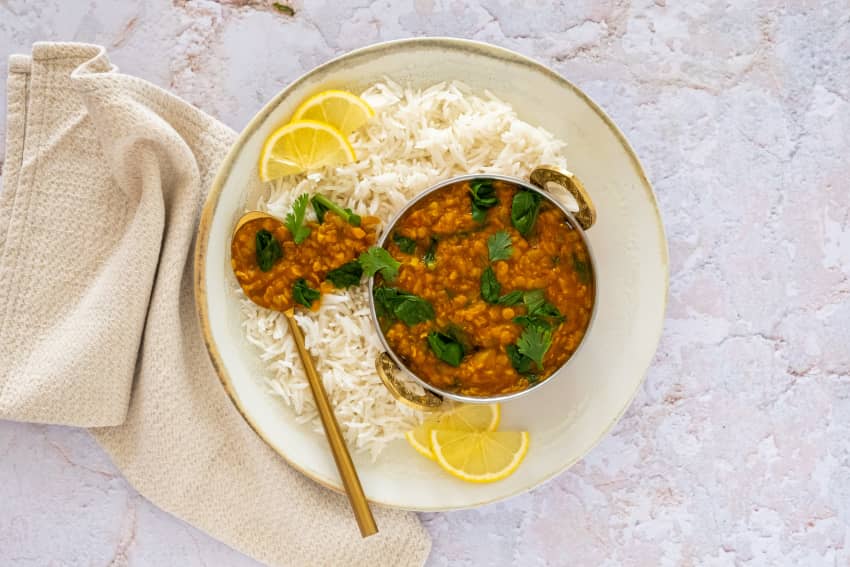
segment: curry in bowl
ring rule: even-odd
[[[435,390],[470,398],[491,398],[521,391],[548,378],[568,361],[580,344],[590,324],[595,300],[594,276],[588,248],[577,223],[543,193],[508,180],[475,176],[436,189],[412,204],[389,228],[382,245],[399,267],[390,280],[384,270],[375,275],[373,299],[380,330],[396,358],[416,376]]]

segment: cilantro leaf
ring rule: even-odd
[[[537,193],[527,190],[523,190],[516,193],[512,201],[511,216],[511,220],[513,225],[522,236],[528,236],[532,229],[539,213],[541,198]]]
[[[480,288],[482,298],[488,303],[497,303],[499,299],[501,287],[500,283],[498,282],[494,271],[492,267],[489,266],[482,272]]]
[[[432,306],[427,300],[414,294],[390,287],[381,286],[374,289],[373,293],[377,312],[380,317],[393,320],[397,319],[409,326],[433,319],[436,315]]]
[[[319,299],[321,295],[320,291],[309,287],[309,285],[304,278],[300,278],[293,284],[293,297],[295,301],[309,308],[312,306],[313,302]]]
[[[328,272],[327,279],[331,281],[336,288],[345,288],[355,285],[359,283],[363,274],[363,269],[359,262],[355,260],[342,265],[335,269]]]
[[[521,354],[529,358],[534,361],[539,369],[543,370],[543,359],[552,342],[552,331],[536,325],[530,325],[524,329],[517,342],[517,351]]]
[[[392,238],[394,242],[404,254],[413,254],[415,250],[416,246],[416,241],[410,238],[403,236],[397,232],[393,234]]]
[[[490,261],[493,262],[501,260],[505,260],[511,257],[513,250],[511,242],[511,238],[508,232],[504,230],[500,230],[489,237],[487,241],[488,251]]]
[[[522,315],[514,318],[513,321],[519,325],[530,326],[538,326],[547,329],[551,329],[554,323],[560,324],[566,319],[560,312],[557,307],[547,301],[542,290],[531,290],[523,293],[523,301],[527,309],[526,315]]]
[[[441,360],[454,367],[459,367],[465,353],[464,348],[460,341],[451,334],[437,331],[431,331],[427,337],[428,344],[433,353]]]
[[[563,322],[565,318],[560,312],[557,307],[547,301],[544,294],[543,290],[533,290],[524,292],[523,297],[523,301],[527,308],[529,315],[540,317],[555,318],[558,322]]]
[[[488,179],[475,179],[469,183],[469,188],[472,201],[472,217],[477,222],[485,222],[487,209],[494,207],[499,203],[492,180]]]
[[[538,309],[546,302],[544,292],[538,289],[536,290],[530,290],[523,293],[523,302],[527,309],[529,314],[533,313]]]
[[[362,267],[365,274],[370,277],[379,272],[386,281],[393,281],[396,277],[401,263],[393,258],[388,251],[383,248],[375,246],[372,246],[367,250],[359,255],[358,261]]]
[[[255,237],[256,253],[256,260],[261,271],[266,272],[270,270],[276,261],[280,259],[283,255],[280,243],[269,231],[262,229],[257,232]]]
[[[557,323],[562,323],[565,319],[557,307],[547,301],[546,300],[532,315],[539,318],[547,318],[552,320]]]
[[[547,319],[540,317],[529,315],[521,315],[513,318],[513,322],[521,326],[537,326],[546,329],[551,329],[552,327],[551,323]]]
[[[306,194],[302,194],[293,203],[292,211],[285,216],[284,224],[292,234],[296,245],[302,242],[311,234],[311,229],[304,224],[306,210],[310,197]]]

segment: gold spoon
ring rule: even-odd
[[[322,382],[316,370],[310,354],[305,345],[303,334],[294,317],[294,306],[282,311],[286,319],[293,336],[313,394],[316,404],[334,459],[361,533],[364,538],[379,532],[364,492],[357,473]],[[267,218],[280,222],[266,213],[253,211],[241,216],[231,237],[235,239],[241,228],[251,221]]]

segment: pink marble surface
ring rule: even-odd
[[[294,19],[277,13],[263,1],[146,0],[141,2],[0,0],[0,72],[5,76],[5,55],[25,51],[34,40],[78,40],[104,44],[122,70],[164,85],[238,130],[271,95],[305,70],[339,53],[376,41],[416,35],[452,35],[493,42],[542,60],[581,86],[605,108],[631,139],[655,186],[670,242],[671,284],[666,330],[645,386],[620,424],[588,457],[560,477],[526,495],[478,510],[421,516],[434,541],[430,566],[515,565],[850,565],[850,105],[850,8],[846,2],[579,1],[557,5],[543,2],[452,2],[436,0],[339,2],[298,0]],[[128,485],[85,431],[0,421],[0,565],[257,565],[252,561],[150,505]]]

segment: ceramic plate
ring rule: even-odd
[[[267,393],[259,377],[262,371],[257,351],[243,338],[234,278],[229,265],[230,235],[239,216],[255,202],[262,189],[255,168],[264,139],[290,116],[299,102],[320,90],[338,88],[359,92],[385,77],[423,87],[445,80],[461,80],[477,91],[488,89],[513,106],[522,120],[545,127],[566,142],[569,167],[582,179],[598,209],[598,222],[587,234],[597,259],[597,318],[581,349],[560,376],[546,388],[503,405],[503,429],[528,429],[532,443],[525,461],[513,476],[495,483],[479,485],[460,482],[414,452],[404,441],[397,442],[374,463],[365,455],[353,455],[368,499],[387,506],[413,510],[447,510],[478,506],[529,490],[568,468],[587,453],[619,419],[638,390],[655,351],[662,328],[668,279],[666,239],[652,189],[640,164],[623,135],[599,107],[571,83],[544,66],[508,50],[481,43],[447,38],[424,38],[383,43],[354,51],[314,69],[279,93],[249,123],[223,163],[204,207],[197,243],[195,271],[196,296],[207,346],[224,386],[241,413],[258,434],[292,466],[324,485],[341,491],[341,483],[325,439],[305,425],[298,425],[291,410]]]

